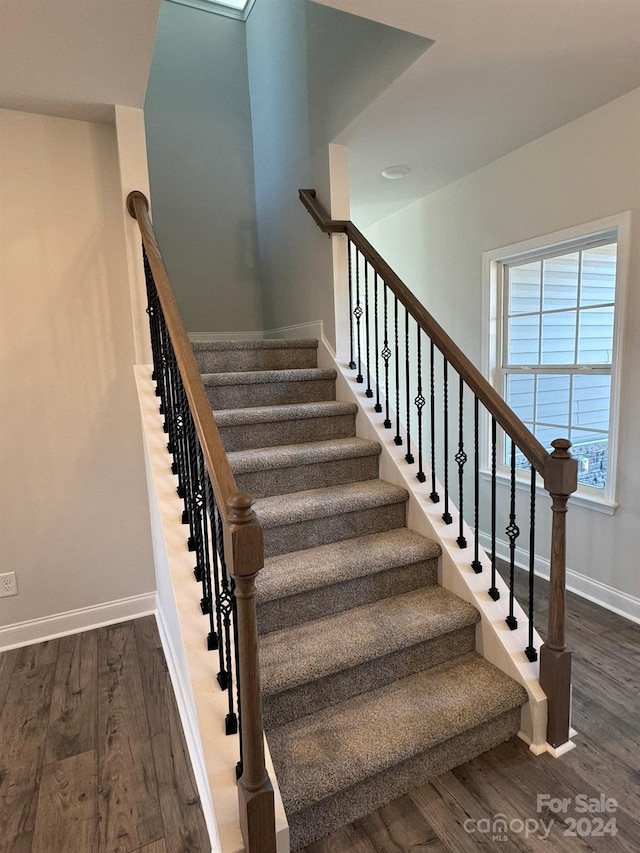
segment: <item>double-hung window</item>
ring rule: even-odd
[[[585,232],[570,239],[544,238],[513,254],[508,246],[503,257],[493,257],[495,285],[495,330],[494,381],[507,402],[547,449],[555,438],[568,437],[572,444],[572,453],[578,461],[579,494],[603,503],[613,503],[617,409],[617,365],[619,353],[620,311],[625,247],[621,253],[621,221],[602,229],[574,229]],[[516,465],[528,469],[528,460],[518,454]],[[505,464],[510,449],[505,447]]]

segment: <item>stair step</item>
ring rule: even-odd
[[[263,636],[260,642],[261,673],[265,727],[275,726],[315,712],[323,708],[474,650],[475,646],[475,628],[479,615],[475,608],[439,586],[426,586],[400,595],[392,596],[339,614],[321,618]]]
[[[228,454],[229,462],[240,490],[248,492],[256,498],[283,494],[346,483],[375,479],[378,475],[378,458],[381,451],[380,445],[376,442],[355,437],[345,438],[233,452]]]
[[[422,586],[437,583],[437,561],[441,551],[438,544],[404,527],[380,533],[357,537],[318,547],[267,559],[257,579],[257,605],[259,630],[264,633],[288,627],[324,615],[328,615]]]
[[[215,417],[227,453],[248,449],[278,446],[284,444],[305,443],[309,441],[355,436],[356,404],[329,401],[321,402],[224,410],[217,412]]]
[[[192,343],[192,347],[200,373],[231,372],[299,368],[313,368],[317,366],[317,353],[318,341],[313,339],[212,341]]]
[[[202,378],[209,401],[214,410],[233,409],[248,407],[277,405],[325,401],[335,399],[335,388],[336,370],[331,370],[315,369],[290,369],[202,374]]]
[[[415,787],[515,735],[518,730],[519,708],[527,699],[525,689],[472,651],[456,659],[397,681],[271,730],[267,737],[291,831],[291,848],[296,849]]]
[[[265,551],[266,557],[293,551],[298,551],[356,536],[380,532],[404,526],[406,521],[405,506],[408,496],[407,490],[380,480],[361,482],[304,491],[261,499],[255,502],[254,508],[263,526]]]

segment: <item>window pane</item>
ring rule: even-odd
[[[561,428],[568,433],[569,421],[570,375],[540,375],[536,376],[537,384],[537,399],[535,420],[540,423],[551,424]]]
[[[518,314],[528,312],[535,312],[540,310],[540,279],[541,261],[509,267],[509,314]]]
[[[615,288],[617,249],[616,242],[583,251],[580,305],[585,306],[607,303],[613,303],[615,296]]]
[[[534,430],[536,436],[546,449],[551,452],[553,449],[551,445],[552,441],[558,438],[562,438],[567,436],[567,431],[560,430],[556,427],[536,426],[535,431]]]
[[[518,316],[511,318],[509,325],[509,335],[507,359],[507,364],[516,365],[535,365],[539,363],[538,345],[539,325],[539,315],[531,316]]]
[[[611,377],[606,375],[588,375],[582,376],[578,375],[573,377],[572,414],[572,426],[585,429],[598,430],[609,430],[609,416]]]
[[[533,421],[534,417],[534,394],[535,378],[532,374],[527,376],[511,374],[507,376],[507,388],[506,399],[508,404],[523,421]]]
[[[578,362],[585,364],[610,364],[612,360],[614,310],[613,306],[605,308],[582,309],[579,314]]]
[[[541,320],[542,331],[541,338],[541,364],[575,364],[576,311],[564,311],[562,312],[542,315]]]
[[[544,260],[543,265],[543,310],[574,308],[577,304],[579,261],[579,252],[569,254]]]
[[[572,455],[578,460],[578,482],[587,485],[598,488],[604,488],[606,483],[608,460],[608,444],[607,437],[574,429],[571,436],[573,444],[571,449]]]

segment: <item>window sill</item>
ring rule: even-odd
[[[570,496],[569,503],[570,507],[576,506],[598,512],[610,516],[614,515],[619,503],[584,494],[579,490]],[[530,492],[530,476],[516,471],[516,490]],[[496,481],[502,485],[508,486],[510,482],[510,475],[503,470],[497,470],[496,475]],[[487,482],[491,482],[491,473],[486,470],[480,470],[481,479]],[[549,495],[542,485],[537,484],[536,489],[537,496]]]

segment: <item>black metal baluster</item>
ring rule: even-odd
[[[348,275],[349,297],[349,304],[348,308],[349,314],[350,336],[350,360],[349,365],[350,369],[356,369],[356,364],[354,358],[354,341],[353,318],[353,310],[354,306],[353,301],[353,288],[352,265],[352,244],[350,239],[348,237],[347,249],[348,247]]]
[[[369,299],[368,266],[368,262],[364,258],[364,276],[365,298],[365,330],[366,352],[366,364],[367,386],[365,393],[367,398],[373,398],[373,392],[371,386],[370,353],[370,322]]]
[[[422,392],[422,376],[421,353],[421,330],[420,326],[416,321],[416,340],[417,362],[417,394],[414,402],[417,409],[418,445],[418,471],[415,477],[423,484],[426,480],[426,476],[423,469],[423,434],[422,411],[426,402]]]
[[[479,398],[474,394],[474,557],[471,566],[476,574],[482,573],[482,565],[479,559],[479,474],[480,465],[479,462]]]
[[[394,443],[398,446],[402,445],[402,438],[400,434],[400,373],[399,350],[399,301],[396,295],[394,298],[394,326],[395,348],[395,398],[396,420],[396,434],[394,438]]]
[[[238,729],[237,715],[234,711],[233,680],[231,649],[231,641],[232,619],[235,609],[235,604],[233,596],[233,582],[228,573],[224,553],[224,544],[221,515],[218,507],[217,521],[218,525],[218,541],[221,575],[219,607],[222,615],[224,640],[225,666],[218,674],[217,679],[221,689],[228,691],[228,713],[225,719],[225,734],[236,734]]]
[[[458,466],[459,509],[459,534],[456,541],[460,549],[467,548],[467,541],[464,535],[464,520],[463,516],[464,500],[463,492],[464,486],[464,465],[466,464],[468,457],[464,449],[463,414],[463,407],[464,401],[463,397],[464,387],[463,377],[459,376],[459,414],[458,448],[454,458]]]
[[[449,510],[449,487],[448,464],[448,426],[449,422],[448,413],[448,361],[443,355],[443,408],[444,428],[443,445],[444,467],[444,510],[442,517],[446,524],[451,524],[453,520]]]
[[[214,565],[217,558],[214,533],[211,527],[212,501],[212,489],[206,466],[204,467],[202,516],[203,520],[203,564],[202,571],[205,578],[205,582],[210,600],[210,606],[208,611],[209,621],[209,632],[207,638],[207,650],[214,650],[218,649],[218,637],[215,622],[217,610],[214,592],[211,566],[213,561]]]
[[[529,622],[528,629],[528,645],[524,652],[529,661],[534,662],[538,659],[538,653],[533,644],[534,624],[534,580],[535,574],[534,570],[535,564],[535,510],[536,488],[536,469],[531,465],[530,509],[529,564],[529,587],[528,618]]]
[[[218,512],[211,483],[209,481],[207,485],[209,500],[211,540],[212,547],[211,564],[213,580],[213,587],[215,604],[216,632],[215,645],[211,645],[211,650],[218,649],[219,672],[223,672],[225,667],[224,658],[224,640],[221,608],[220,603],[221,598],[220,563],[218,539],[218,527],[217,520]]]
[[[515,561],[516,541],[520,532],[516,522],[515,500],[516,490],[515,486],[516,458],[516,454],[515,443],[511,439],[511,466],[510,489],[510,504],[509,523],[506,529],[506,533],[509,540],[509,613],[505,620],[508,627],[512,630],[517,629],[517,620],[514,614],[514,594],[515,572]]]
[[[356,304],[353,313],[356,318],[357,369],[358,371],[356,378],[356,383],[363,383],[362,366],[361,339],[361,319],[363,312],[360,300],[360,255],[356,247],[356,263],[355,270],[356,292]]]
[[[430,341],[430,428],[431,432],[430,437],[431,480],[431,489],[430,498],[433,503],[439,502],[440,498],[436,488],[436,475],[435,452],[436,435],[435,428],[435,351],[433,341]]]
[[[497,427],[495,417],[492,416],[491,437],[491,586],[488,591],[489,596],[496,602],[500,597],[500,593],[496,585],[496,485],[497,481],[496,474],[497,450]]]
[[[388,289],[386,283],[383,282],[384,312],[384,346],[381,355],[385,364],[384,370],[385,374],[385,414],[384,427],[390,429],[392,425],[390,420],[389,395],[389,360],[392,354],[389,347],[388,336]]]
[[[405,306],[405,360],[406,406],[407,452],[405,456],[406,463],[413,464],[415,460],[411,450],[411,418],[410,395],[410,353],[409,314],[408,310]]]
[[[379,323],[378,312],[378,274],[374,270],[374,315],[375,321],[374,325],[375,329],[375,373],[376,395],[376,401],[374,409],[376,413],[382,413],[382,407],[380,401],[379,361],[379,331],[378,327]]]

